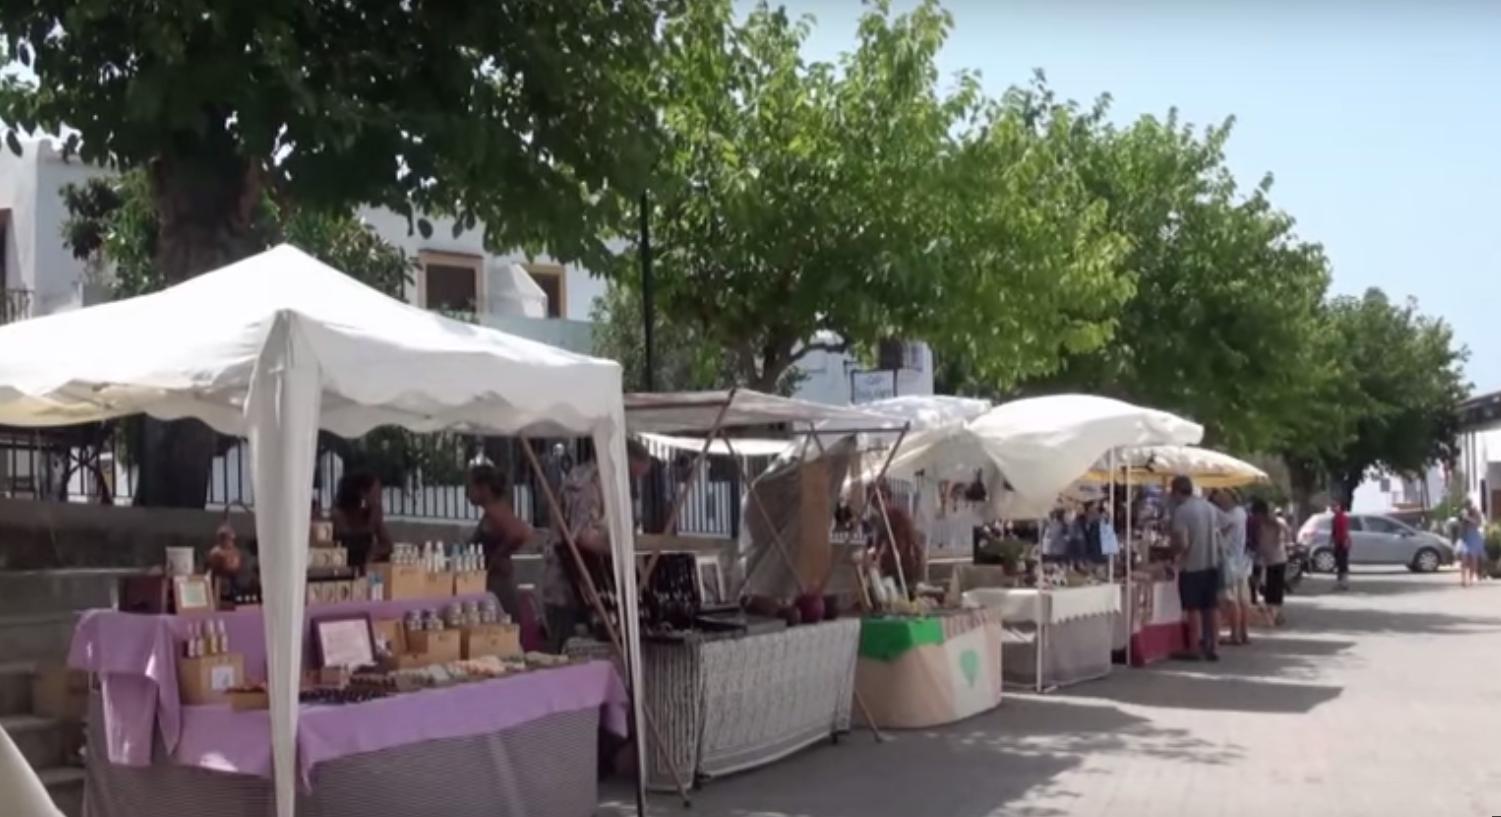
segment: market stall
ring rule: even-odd
[[[890,465],[891,472],[901,476],[925,474],[931,478],[980,479],[988,486],[987,505],[992,518],[1030,522],[1037,540],[1044,533],[1040,520],[1049,515],[1061,497],[1111,451],[1145,445],[1194,443],[1203,435],[1201,426],[1170,414],[1106,398],[1083,395],[1058,395],[1005,403],[963,424],[953,424],[917,433]],[[1008,677],[1040,689],[1108,673],[1121,597],[1105,570],[1083,573],[1034,559],[1022,564],[1020,552],[1010,554],[1005,571],[975,571],[964,584],[967,602],[998,607],[1017,643],[1008,645],[1005,664]]]
[[[640,690],[636,609],[620,368],[614,362],[592,359],[436,315],[384,296],[290,246],[284,245],[158,293],[0,327],[0,424],[23,426],[76,424],[142,413],[161,419],[198,418],[221,433],[249,437],[261,574],[267,711],[258,715],[269,749],[269,768],[277,815],[289,817],[307,797],[297,798],[298,758],[314,750],[327,718],[299,700],[303,677],[310,505],[317,431],[353,437],[387,424],[418,431],[453,429],[480,434],[590,435],[596,444],[621,611],[611,639],[623,656],[629,689]],[[151,687],[156,710],[125,711],[107,704],[95,726],[111,734],[135,718],[159,725],[166,666],[143,676],[104,671],[100,678],[106,702],[123,687]],[[521,785],[501,754],[488,754],[486,771],[459,781],[438,773],[411,790],[482,806],[476,789]],[[221,772],[197,772],[184,781],[180,813],[212,813],[237,780]],[[353,715],[331,719],[329,730],[400,730],[397,740],[438,749],[420,718],[378,723]],[[484,693],[484,684],[451,692],[455,699],[478,695],[506,716],[487,721],[546,731],[546,722],[514,708],[526,697]],[[595,778],[579,765],[562,784],[581,800],[592,794]],[[653,721],[635,696],[631,716],[640,754]],[[508,813],[550,813],[550,802],[535,802],[515,788]],[[203,755],[232,750],[232,733],[207,728]],[[438,693],[429,689],[389,703],[397,711],[413,713]],[[89,756],[98,786],[109,786],[110,758],[103,751]],[[597,680],[595,697],[605,699],[609,683]],[[218,689],[229,670],[206,680]],[[85,795],[105,799],[117,793],[105,789]],[[323,779],[314,768],[312,798]],[[550,687],[516,679],[516,687]],[[314,727],[300,726],[305,711]],[[582,754],[593,757],[591,739]]]
[[[830,500],[847,453],[825,451],[822,437],[847,438],[856,431],[886,427],[882,420],[853,408],[822,405],[741,389],[718,392],[626,395],[626,419],[629,430],[636,435],[702,434],[697,459],[679,487],[661,533],[638,538],[645,605],[645,688],[649,707],[662,715],[661,735],[652,736],[647,768],[649,786],[665,788],[675,765],[700,780],[760,766],[850,729],[859,624],[854,618],[839,618],[837,604],[826,604],[821,591],[835,565],[829,534],[833,508]],[[782,466],[753,480],[741,470],[741,483],[748,486],[741,525],[745,539],[763,544],[740,552],[733,541],[724,543],[733,553],[722,566],[728,591],[718,609],[707,601],[694,558],[673,530],[689,480],[697,478],[703,458],[718,452],[743,470],[741,442],[725,433],[730,428],[788,427],[796,444],[784,446]],[[786,487],[791,512],[767,511],[768,498]]]
[[[861,623],[860,649],[855,682],[875,725],[886,728],[925,728],[955,722],[992,709],[1000,704],[1002,692],[1002,618],[999,610],[983,609],[940,611],[920,616],[866,616]]]
[[[1163,487],[1176,475],[1187,475],[1201,488],[1230,488],[1268,480],[1266,473],[1256,466],[1224,453],[1189,445],[1154,445],[1129,448],[1113,453],[1111,463],[1098,465],[1086,479],[1095,482],[1119,482],[1125,486],[1127,497],[1125,570],[1120,589],[1124,614],[1117,628],[1113,646],[1124,662],[1136,667],[1158,662],[1188,648],[1177,587],[1176,568],[1166,557],[1165,541],[1164,533],[1139,523],[1133,525],[1131,493],[1132,485]]]

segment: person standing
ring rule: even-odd
[[[353,567],[365,568],[371,563],[387,561],[392,550],[392,538],[385,524],[382,499],[383,493],[380,480],[369,472],[353,471],[344,474],[339,480],[335,494],[332,518],[334,539],[347,550],[347,564]]]
[[[515,513],[510,500],[511,492],[509,482],[494,465],[482,464],[471,468],[468,481],[468,500],[481,511],[481,518],[470,539],[471,544],[478,544],[484,553],[487,574],[486,583],[488,591],[495,595],[504,611],[518,624],[522,623],[521,598],[512,558],[531,538],[532,528]]]
[[[1252,569],[1252,560],[1247,548],[1247,515],[1245,509],[1238,504],[1233,493],[1227,490],[1220,490],[1213,493],[1213,502],[1220,512],[1220,538],[1222,549],[1222,600],[1231,635],[1228,643],[1235,645],[1249,645],[1248,625],[1251,605],[1249,580]]]
[[[1250,531],[1254,538],[1252,543],[1262,575],[1261,592],[1268,624],[1280,627],[1284,622],[1282,609],[1285,593],[1286,572],[1288,557],[1287,549],[1288,527],[1282,519],[1272,514],[1266,501],[1258,499],[1252,503]]]
[[[1349,516],[1342,504],[1336,502],[1333,507],[1333,516],[1331,524],[1331,542],[1336,560],[1337,586],[1339,590],[1347,590],[1351,548],[1350,521]]]
[[[1460,515],[1460,541],[1461,585],[1465,586],[1481,580],[1485,558],[1484,535],[1483,531],[1484,523],[1483,517],[1472,498],[1467,498]]]
[[[1218,627],[1218,604],[1221,556],[1219,542],[1220,512],[1207,501],[1195,495],[1192,481],[1189,477],[1180,475],[1171,480],[1171,495],[1174,505],[1171,517],[1171,546],[1178,564],[1178,577],[1180,601],[1189,625],[1190,652],[1181,657],[1196,661],[1201,656],[1208,661],[1217,661]],[[1192,652],[1196,645],[1200,652],[1196,654]]]

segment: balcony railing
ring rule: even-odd
[[[3,299],[0,299],[0,324],[4,324],[25,319],[31,317],[33,294],[31,290],[17,289],[4,289],[3,294]]]

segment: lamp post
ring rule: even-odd
[[[649,193],[642,191],[639,202],[639,257],[641,269],[641,286],[643,317],[643,338],[644,339],[642,385],[645,392],[655,391],[654,319],[654,300],[652,266],[652,255],[650,239],[650,210]]]

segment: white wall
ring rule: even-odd
[[[549,264],[557,263],[550,257],[542,254],[530,260],[524,253],[492,254],[485,249],[482,229],[463,231],[456,237],[452,234],[453,220],[448,218],[431,218],[432,230],[430,237],[425,238],[413,228],[409,231],[406,217],[381,208],[363,208],[359,214],[382,238],[414,256],[421,251],[442,252],[485,257],[486,290],[494,293],[496,278],[508,264],[532,261]],[[566,310],[565,319],[579,321],[588,321],[594,301],[604,295],[606,283],[577,265],[563,265]],[[407,298],[412,304],[418,301],[415,283],[408,287]]]
[[[856,358],[846,354],[813,350],[796,365],[806,376],[794,393],[798,398],[826,404],[843,405],[853,402],[851,373],[864,368]],[[896,396],[933,394],[933,359],[931,349],[925,344],[919,343],[919,368],[898,370],[894,385]],[[885,385],[890,377],[888,372],[878,376],[884,388],[892,388]],[[876,397],[894,396],[889,394],[881,394]]]
[[[7,149],[0,149],[0,206],[9,209],[5,251],[6,288],[33,290],[32,314],[37,315],[77,308],[83,304],[84,263],[74,258],[62,241],[61,231],[67,215],[60,190],[68,184],[80,184],[105,172],[75,160],[66,162],[50,140],[23,141],[23,154],[19,158]]]

